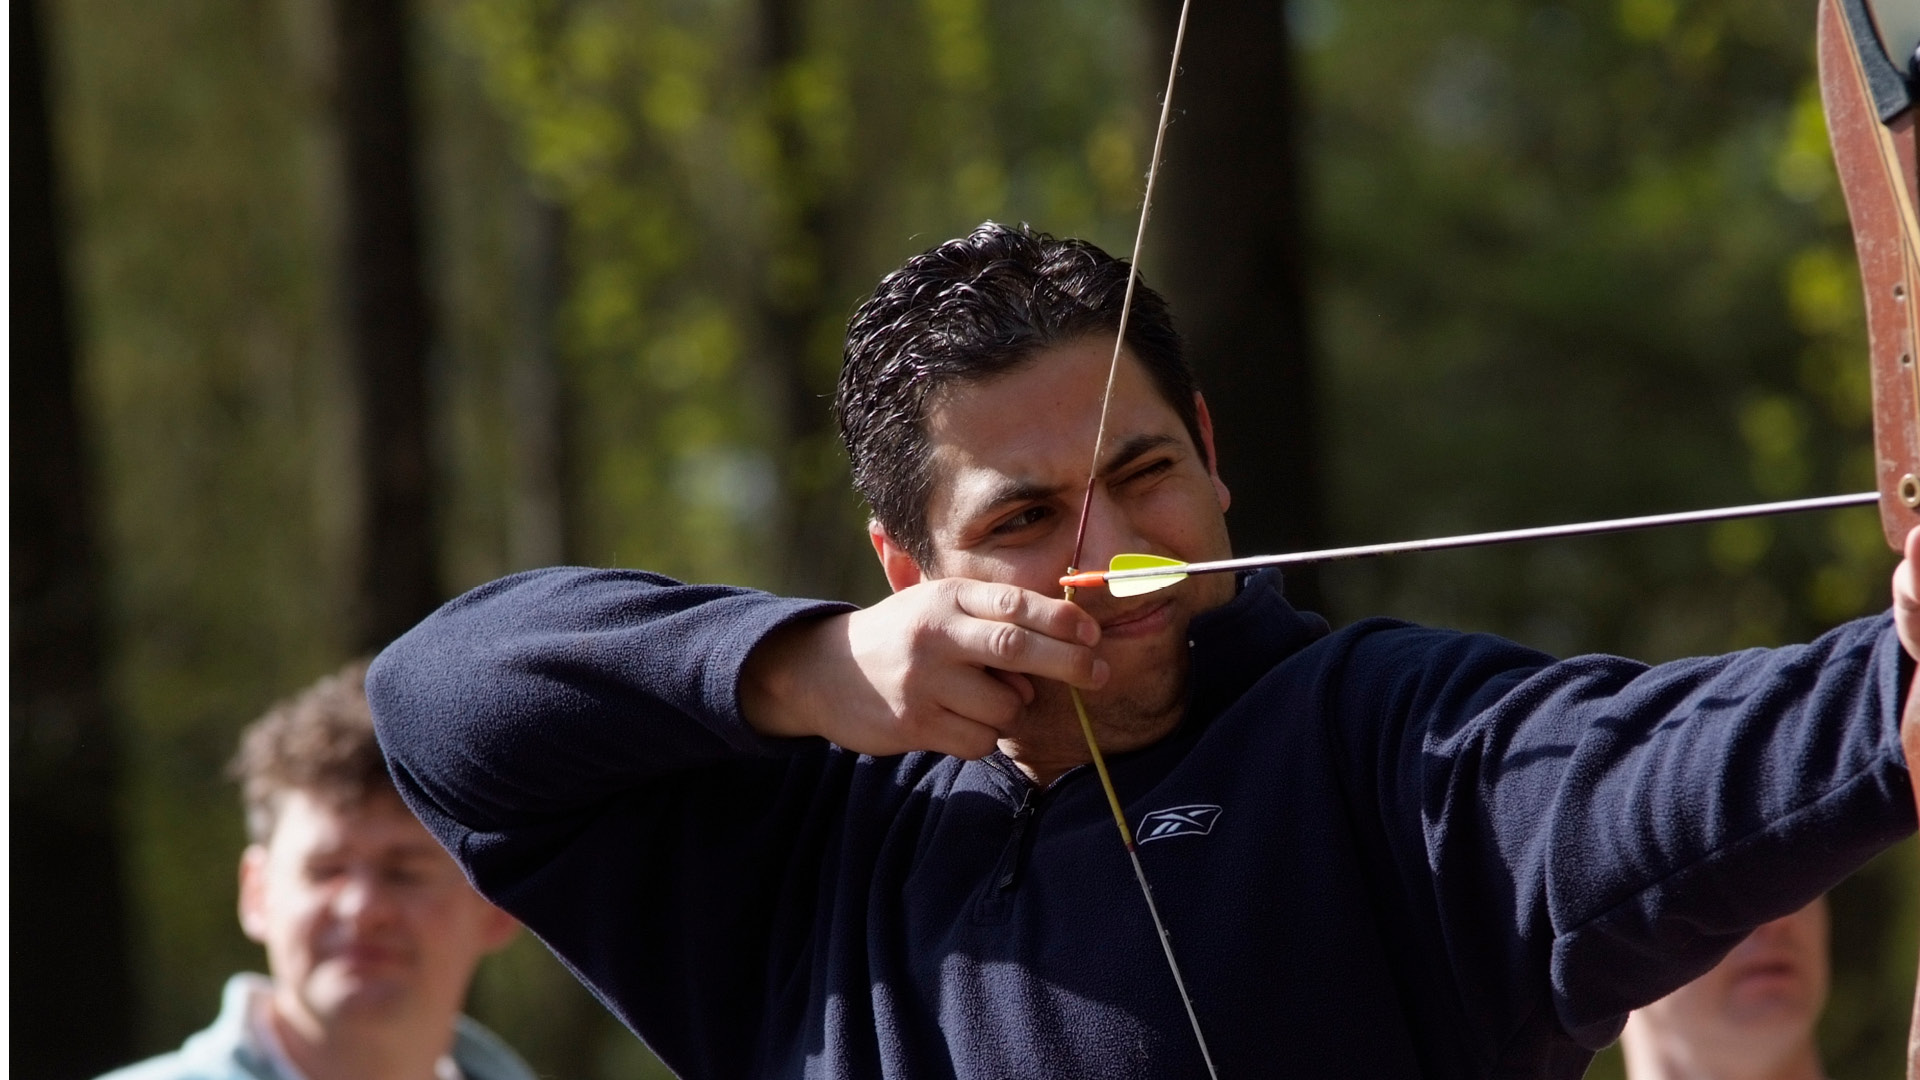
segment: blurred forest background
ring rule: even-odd
[[[846,316],[885,270],[988,217],[1129,248],[1176,3],[1158,0],[16,0],[13,25],[12,1063],[19,1076],[72,1077],[171,1046],[212,1018],[224,974],[263,963],[232,914],[242,820],[222,770],[239,728],[277,698],[389,638],[439,600],[518,568],[572,560],[870,601],[882,593],[825,409]],[[1867,363],[1857,272],[1813,82],[1811,0],[1200,0],[1143,271],[1172,298],[1217,412],[1240,550],[1379,540],[1870,488]],[[1604,649],[1654,659],[1798,640],[1885,603],[1890,556],[1870,510],[1336,567],[1289,585],[1338,622],[1377,612],[1503,633],[1561,653]],[[1896,1076],[1912,986],[1920,876],[1911,841],[1857,876],[1835,896],[1837,982],[1823,1037],[1834,1076]],[[556,1078],[665,1075],[529,940],[484,969],[471,1009]]]

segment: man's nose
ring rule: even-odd
[[[1737,947],[1743,954],[1793,947],[1798,937],[1793,915],[1763,923],[1757,927]]]
[[[336,916],[344,920],[363,922],[373,922],[391,916],[395,909],[393,890],[385,885],[376,874],[368,872],[350,874],[335,895],[333,906]]]
[[[1109,495],[1104,484],[1096,485],[1092,501],[1089,507],[1085,533],[1076,567],[1080,570],[1105,569],[1116,554],[1145,552],[1146,546],[1121,508]]]

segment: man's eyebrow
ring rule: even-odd
[[[1181,440],[1169,433],[1135,435],[1119,443],[1100,470],[1103,475],[1120,471],[1139,458],[1160,449],[1180,446]]]
[[[1006,506],[1020,503],[1046,501],[1057,496],[1065,489],[1060,485],[1043,484],[1038,481],[1009,478],[992,490],[991,494],[979,504],[974,513],[978,515],[991,514]]]
[[[1031,479],[1007,478],[979,503],[972,515],[990,515],[1009,505],[1032,502],[1043,502],[1060,496],[1070,486],[1077,490],[1079,485],[1046,484]],[[1123,469],[1139,458],[1162,448],[1178,446],[1181,440],[1170,434],[1139,434],[1122,441],[1109,456],[1102,470],[1102,474],[1109,474]]]

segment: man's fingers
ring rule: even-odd
[[[986,668],[987,673],[1009,686],[1018,694],[1023,704],[1031,705],[1037,696],[1030,678],[1021,674],[996,668]]]
[[[1920,526],[1908,532],[1905,543],[1903,562],[1896,568],[1893,584],[1896,605],[1907,607],[1920,607],[1920,560]]]
[[[991,751],[1005,730],[1017,719],[1027,700],[1011,683],[1025,677],[963,665],[945,668],[921,684],[913,694],[914,702],[901,716],[904,739],[915,749],[932,749],[958,757],[977,758]]]
[[[1107,665],[1096,658],[1091,647],[1063,641],[1012,623],[965,617],[949,629],[951,637],[966,661],[980,667],[1056,680],[1088,689],[1096,689],[1105,682]]]
[[[986,755],[1036,697],[1035,676],[1095,690],[1108,681],[1108,665],[1093,654],[1101,633],[1098,623],[1078,606],[1015,586],[949,578],[906,588],[873,607],[844,616],[832,664],[801,665],[811,674],[808,723],[799,732],[820,735],[852,750],[879,755],[929,749],[969,759]]]
[[[1001,672],[1036,676],[1065,682],[1088,689],[1096,689],[1108,679],[1108,665],[1094,657],[1091,646],[1099,640],[1100,628],[1095,620],[1076,605],[1013,586],[962,580],[953,582],[955,603],[964,618],[946,630],[971,663]]]
[[[1907,700],[1903,710],[1903,740],[1908,751],[1908,762],[1910,771],[1920,767],[1920,760],[1916,759],[1916,751],[1920,749],[1920,668],[1917,667],[1909,686]]]
[[[1022,677],[980,668],[970,664],[960,664],[942,669],[936,678],[923,685],[926,714],[930,721],[937,723],[946,715],[953,715],[998,731],[1007,727],[1016,719],[1027,701],[1011,680]]]
[[[975,760],[985,757],[997,748],[1000,734],[995,728],[952,712],[948,712],[930,723],[927,738],[923,740],[926,749],[964,759]]]
[[[956,578],[953,582],[956,603],[963,612],[979,619],[1016,625],[1053,639],[1091,647],[1099,641],[1100,633],[1098,622],[1077,605],[1015,586]]]
[[[1910,656],[1920,657],[1920,527],[1909,532],[1905,545],[1905,559],[1896,567],[1892,581],[1892,598],[1897,631],[1903,645]]]

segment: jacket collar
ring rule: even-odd
[[[1243,696],[1280,661],[1329,633],[1329,623],[1317,614],[1295,610],[1284,597],[1281,571],[1271,568],[1244,576],[1237,595],[1226,604],[1194,617],[1189,632],[1188,712],[1182,727],[1197,731]]]

